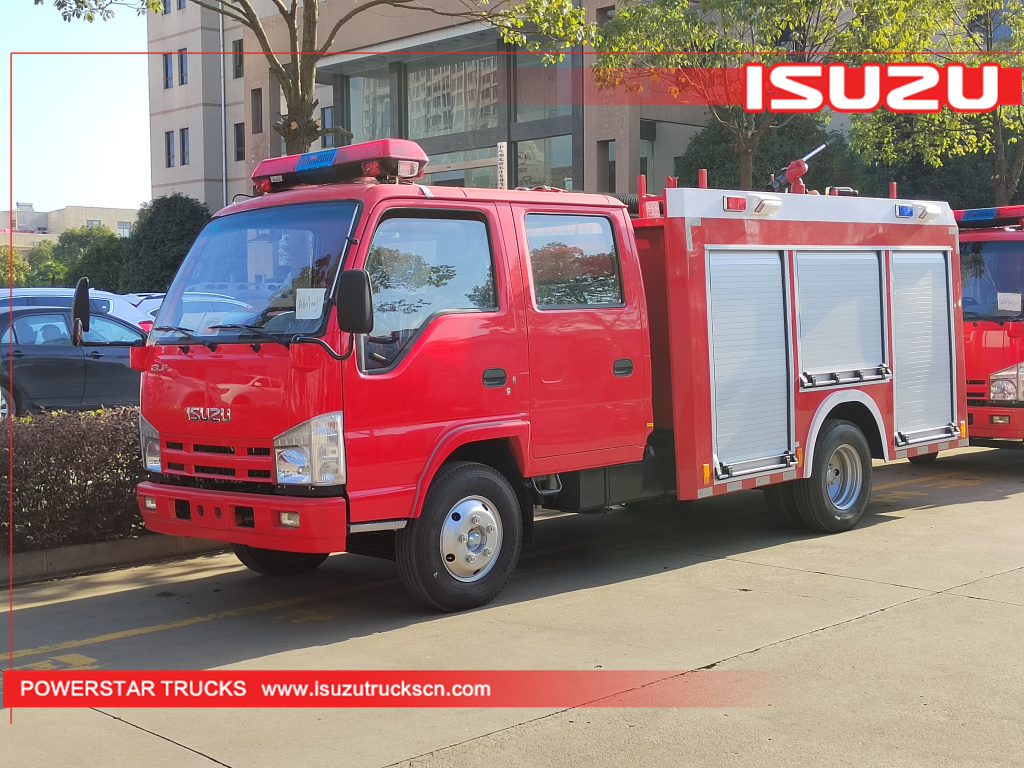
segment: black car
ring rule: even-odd
[[[32,307],[0,308],[0,418],[42,408],[86,409],[139,403],[140,373],[129,368],[129,349],[144,344],[146,336],[139,328],[110,315],[92,315],[89,332],[83,334],[83,346],[73,346],[71,339],[72,318],[70,307]]]

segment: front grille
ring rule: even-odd
[[[170,470],[185,472],[185,466],[183,463],[175,462],[168,462],[166,467]]]
[[[193,444],[193,452],[224,454],[235,455],[235,448],[231,446],[202,444]]]
[[[250,456],[270,456],[271,452],[269,448],[261,447],[249,447],[247,450],[247,454]]]
[[[234,468],[210,466],[194,465],[194,469],[197,474],[208,474],[232,477],[234,477],[236,473]]]
[[[184,450],[184,445],[180,442],[172,442],[168,441],[165,445],[166,448],[172,450]]]
[[[264,478],[269,479],[271,476],[271,470],[248,470],[248,478]]]

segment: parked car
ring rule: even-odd
[[[93,313],[112,315],[137,326],[148,332],[153,325],[153,318],[135,307],[125,296],[100,290],[90,289],[90,306]],[[7,292],[0,293],[0,308],[26,306],[71,307],[74,294],[74,288],[44,287],[36,288],[13,288],[13,304],[11,295]]]
[[[245,311],[252,308],[245,302],[222,294],[198,292],[186,292],[183,297],[184,313],[231,312]],[[155,319],[165,296],[161,294],[134,294],[142,297],[135,306],[141,311],[149,315],[150,319]]]
[[[73,346],[71,340],[71,308],[29,306],[0,309],[0,418],[45,408],[80,409],[139,404],[140,374],[129,367],[130,347],[145,344],[146,335],[140,328],[111,315],[95,314],[91,317],[90,330],[83,335],[83,346]]]

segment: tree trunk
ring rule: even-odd
[[[755,147],[741,147],[738,151],[740,163],[740,189],[745,190],[753,190],[752,171],[752,160]]]

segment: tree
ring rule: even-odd
[[[26,256],[26,260],[33,269],[37,268],[45,262],[53,260],[54,241],[44,240],[30,250]]]
[[[12,286],[16,287],[27,286],[30,268],[19,250],[15,248],[13,252],[8,245],[1,245],[0,250],[0,288]]]
[[[211,217],[206,205],[195,199],[176,193],[169,196],[159,197],[141,207],[138,218],[125,245],[119,283],[120,292],[166,291],[190,247]]]
[[[643,83],[629,73],[639,70],[668,71],[665,76],[679,81],[671,87],[683,94],[706,87],[688,68],[730,68],[757,61],[768,66],[785,61],[861,63],[866,57],[860,51],[922,51],[937,23],[951,13],[937,0],[776,0],[753,2],[730,0],[626,0],[601,30],[596,45],[601,53],[596,62],[598,82],[606,86],[643,88]],[[739,107],[709,104],[710,117],[732,136],[732,146],[739,159],[739,187],[746,190],[753,187],[754,154],[768,133],[786,126],[794,117],[766,112],[750,114]]]
[[[67,279],[67,274],[75,271],[77,263],[90,248],[107,240],[116,237],[110,229],[102,226],[70,228],[61,233],[56,243],[53,247],[51,256],[53,261],[65,268],[64,279]]]
[[[110,233],[108,235],[89,246],[67,271],[66,279],[67,285],[75,285],[80,277],[88,277],[92,287],[116,293],[119,289],[120,275],[127,240]]]
[[[905,161],[909,157],[917,157],[937,169],[951,158],[973,155],[987,156],[988,169],[981,174],[991,185],[991,198],[987,204],[1006,205],[1014,198],[1024,167],[1024,109],[1020,106],[1001,106],[987,113],[958,113],[945,108],[940,113],[898,115],[882,110],[869,114],[854,116],[851,142],[858,151],[889,164]],[[960,0],[954,13],[945,15],[937,32],[921,50],[926,52],[925,60],[940,64],[956,62],[972,65],[994,60],[1006,67],[1024,67],[1024,57],[1016,53],[1024,49],[1024,6],[999,0]]]
[[[449,11],[431,7],[426,0],[364,0],[342,13],[324,34],[320,28],[320,13],[325,0],[301,0],[301,10],[298,0],[271,0],[283,22],[288,41],[272,41],[259,15],[260,0],[188,0],[193,4],[220,14],[241,24],[254,34],[269,65],[270,71],[284,93],[286,113],[273,127],[285,139],[286,153],[293,154],[306,152],[315,140],[328,133],[352,134],[341,127],[323,127],[318,116],[319,103],[314,97],[317,62],[330,53],[341,30],[356,17],[374,8],[389,7],[425,12],[459,21],[479,21],[493,26],[505,42],[521,46],[529,50],[548,50],[554,45],[559,51],[583,43],[591,37],[594,28],[585,22],[585,10],[570,0],[524,0],[515,6],[508,0],[460,0],[452,6],[462,9]],[[160,0],[54,0],[54,4],[65,20],[110,18],[117,6],[141,13],[161,11]],[[288,50],[290,58],[286,64],[277,51]],[[34,0],[38,6],[46,0]]]

